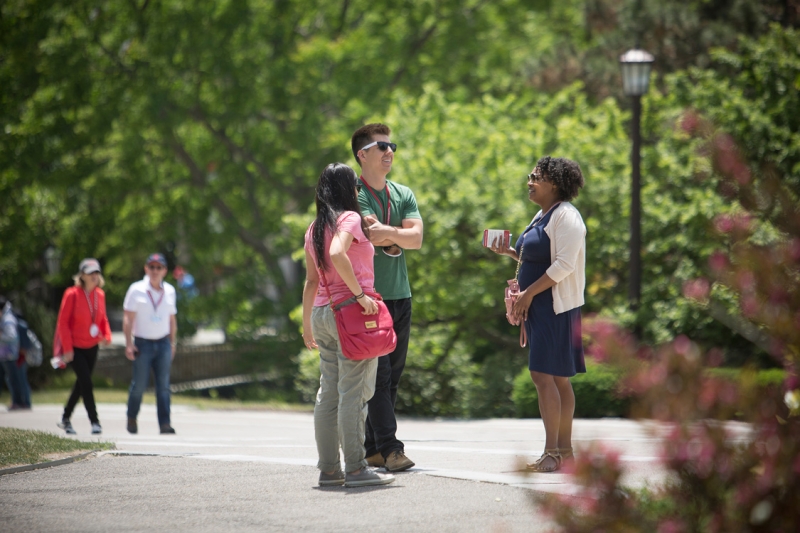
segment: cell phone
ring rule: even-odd
[[[483,236],[483,246],[488,248],[492,247],[493,242],[498,238],[502,247],[507,248],[510,246],[511,233],[507,230],[493,229],[485,229]]]

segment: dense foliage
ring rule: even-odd
[[[738,145],[726,131],[694,112],[687,113],[682,123],[684,130],[699,141],[708,164],[706,180],[716,182],[721,194],[741,207],[735,216],[721,215],[715,218],[715,232],[720,238],[720,247],[710,258],[705,274],[684,284],[684,293],[700,308],[713,307],[721,294],[735,301],[742,326],[747,325],[766,350],[788,372],[785,382],[764,387],[751,367],[733,382],[703,370],[721,364],[724,354],[717,348],[706,350],[685,335],[655,348],[639,345],[632,336],[611,323],[596,322],[589,329],[594,357],[607,361],[626,377],[621,381],[629,393],[634,416],[662,422],[662,454],[671,482],[644,493],[629,493],[620,484],[622,470],[614,450],[584,449],[573,470],[592,502],[586,512],[577,512],[553,500],[550,509],[564,531],[755,531],[797,531],[800,526],[800,383],[797,370],[800,362],[800,218],[797,168],[785,164],[793,147],[771,146]],[[774,34],[757,42],[746,42],[743,56],[724,55],[745,67],[744,77],[756,81],[766,62],[783,63],[791,79],[799,80],[797,34],[776,29]],[[733,417],[748,424],[737,427],[720,422]],[[792,43],[787,59],[778,56],[787,53],[785,43]],[[779,99],[786,106],[798,105],[795,101]],[[757,49],[760,61],[748,61]]]
[[[682,294],[683,284],[700,276],[721,238],[708,230],[718,215],[734,215],[739,207],[697,176],[711,169],[695,149],[700,143],[679,126],[685,108],[695,108],[732,134],[749,160],[770,162],[788,179],[797,179],[797,34],[781,28],[797,24],[796,13],[781,0],[708,2],[588,0],[423,1],[419,2],[282,0],[162,1],[8,0],[0,9],[0,290],[21,301],[38,299],[54,306],[48,286],[65,287],[80,258],[92,254],[103,261],[110,306],[118,306],[129,283],[141,275],[141,258],[156,248],[194,275],[200,295],[181,301],[182,331],[200,323],[222,326],[231,337],[265,339],[264,352],[295,363],[280,368],[288,382],[311,355],[300,351],[296,314],[303,274],[297,253],[312,212],[313,187],[320,169],[333,159],[353,163],[348,147],[349,132],[368,120],[389,122],[400,147],[391,177],[414,188],[426,224],[423,250],[408,254],[415,303],[411,355],[398,406],[404,412],[458,416],[513,415],[512,384],[526,357],[498,309],[504,280],[513,276],[513,264],[480,248],[479,237],[486,227],[505,227],[517,235],[537,209],[525,199],[523,177],[542,154],[562,155],[580,161],[588,185],[576,202],[589,228],[586,313],[599,313],[642,330],[645,340],[664,343],[684,332],[704,346],[721,346],[727,364],[755,359],[769,365],[768,347],[741,322],[735,296],[716,289],[714,305],[699,308]],[[629,153],[627,102],[621,96],[616,56],[633,45],[634,31],[658,58],[653,87],[644,101],[643,196],[644,277],[643,304],[636,315],[627,308]],[[61,272],[47,275],[42,254],[49,244],[62,251]],[[274,357],[246,356],[249,367],[274,367]],[[38,328],[47,339],[53,320],[43,316]],[[25,305],[38,317],[42,306]],[[767,37],[737,41],[739,35]]]

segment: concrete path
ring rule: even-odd
[[[159,436],[154,405],[143,405],[137,436],[125,432],[125,405],[100,404],[98,408],[104,431],[102,439],[116,443],[117,451],[68,465],[0,477],[0,531],[138,531],[154,528],[179,531],[289,531],[302,530],[325,531],[354,530],[354,526],[389,531],[547,531],[550,526],[536,503],[537,495],[547,491],[574,495],[577,490],[569,475],[562,473],[526,475],[519,468],[542,453],[544,433],[540,419],[498,419],[467,421],[400,419],[398,435],[417,467],[398,475],[395,484],[369,489],[317,488],[316,452],[311,413],[235,410],[203,410],[173,405],[174,436]],[[658,464],[655,427],[625,419],[577,420],[573,431],[576,448],[596,441],[618,450],[626,469],[625,483],[633,487],[663,481],[664,475]],[[0,426],[42,430],[62,434],[56,427],[62,407],[42,404],[30,412],[0,413]],[[87,419],[80,405],[72,421],[81,440],[92,440]]]

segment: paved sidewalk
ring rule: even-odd
[[[117,451],[69,465],[0,477],[0,525],[0,531],[14,523],[29,530],[87,531],[161,529],[211,531],[230,529],[283,531],[304,529],[332,531],[370,525],[369,517],[377,512],[383,530],[426,531],[487,531],[548,530],[547,523],[534,502],[539,492],[576,493],[571,476],[561,473],[526,475],[519,468],[542,452],[545,435],[540,419],[495,419],[468,421],[400,419],[398,436],[406,443],[406,452],[418,465],[383,489],[318,489],[312,414],[245,410],[204,410],[174,405],[172,419],[178,435],[159,436],[154,405],[143,405],[137,436],[125,432],[125,405],[100,404],[98,408],[104,432],[101,439],[116,443]],[[664,481],[657,459],[657,442],[646,424],[621,419],[575,420],[574,439],[576,447],[598,441],[619,451],[626,470],[624,482],[631,487]],[[42,430],[63,434],[56,426],[62,407],[38,404],[33,411],[0,413],[0,426]],[[80,405],[72,420],[80,440],[92,440],[89,424]],[[147,507],[135,505],[136,498],[153,502]],[[198,523],[190,517],[199,512],[206,518]],[[82,508],[89,516],[76,513]]]

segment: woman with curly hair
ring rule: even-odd
[[[528,465],[528,469],[537,472],[551,472],[559,469],[564,460],[572,460],[572,427],[575,405],[575,398],[569,378],[586,371],[581,336],[581,307],[584,303],[585,273],[586,229],[579,211],[570,203],[585,183],[579,164],[568,159],[547,156],[540,159],[527,177],[528,197],[541,208],[517,241],[515,247],[504,248],[498,243],[490,248],[496,253],[510,257],[519,263],[518,280],[521,292],[511,312],[516,319],[523,320],[529,344],[529,371],[537,391],[540,411],[546,434],[545,451],[538,460]]]

